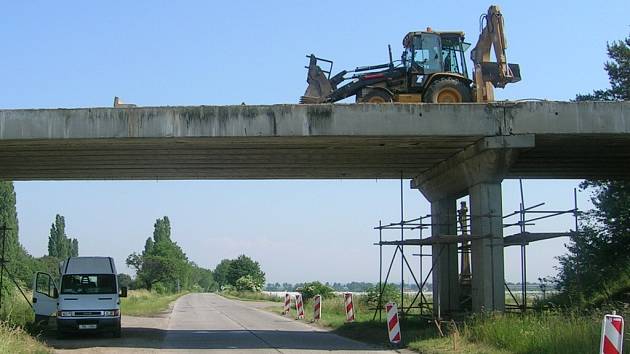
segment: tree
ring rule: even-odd
[[[119,287],[127,287],[128,289],[132,289],[133,287],[133,280],[131,276],[127,274],[123,273],[119,273],[117,276],[118,280],[118,283]]]
[[[312,298],[316,295],[320,295],[324,298],[330,298],[334,295],[333,293],[333,289],[326,285],[325,285],[318,281],[313,281],[315,282],[306,283],[301,287],[297,289],[302,295],[305,301]]]
[[[239,286],[244,286],[247,282],[251,282],[256,289],[259,289],[254,291],[260,291],[263,287],[265,283],[265,274],[261,269],[259,263],[244,255],[241,255],[235,259],[223,259],[215,268],[213,272],[214,278],[220,288],[228,286],[234,287],[238,289]],[[242,280],[238,286],[237,283],[242,277],[247,277]]]
[[[236,280],[234,287],[239,291],[247,291],[258,292],[262,290],[262,284],[260,284],[255,278],[250,275],[246,275]]]
[[[194,263],[190,262],[181,247],[171,239],[171,227],[169,219],[165,216],[154,223],[153,237],[146,240],[143,252],[139,254],[135,252],[128,256],[126,263],[136,270],[136,281],[150,291],[158,284],[160,289],[174,291],[178,284],[184,289],[202,288],[206,290],[212,287],[213,279],[210,271],[197,267]]]
[[[580,94],[576,96],[576,101],[584,101],[588,100],[601,101],[611,101],[630,100],[630,36],[623,40],[615,41],[611,44],[607,42],[607,52],[608,56],[611,60],[604,63],[604,68],[608,74],[611,87],[607,89],[596,90],[591,94]]]
[[[75,237],[73,240],[72,238],[71,255],[73,257],[77,257],[79,254],[78,241]]]
[[[230,269],[232,260],[227,259],[223,259],[215,268],[213,272],[214,278],[214,280],[218,283],[219,287],[223,287],[224,285],[228,285],[228,273]]]
[[[6,230],[0,232],[0,243],[5,236],[4,246],[5,248],[5,258],[10,261],[7,264],[7,269],[23,284],[32,285],[32,267],[33,260],[20,243],[18,237],[19,231],[16,207],[16,196],[13,183],[9,181],[0,181],[0,227],[5,226]],[[4,283],[5,287],[4,291],[10,291],[14,287],[6,279]]]
[[[589,298],[596,294],[603,292],[606,297],[614,294],[616,287],[622,285],[615,281],[624,276],[630,276],[630,183],[623,181],[586,181],[581,184],[581,188],[593,190],[591,200],[596,209],[586,213],[579,233],[571,237],[571,241],[567,246],[569,253],[559,257],[560,269],[558,280],[560,286],[573,302],[581,302],[583,298]]]
[[[150,254],[152,250],[154,243],[152,238],[150,237],[148,238],[147,239],[145,243],[144,250],[143,254]]]
[[[164,241],[171,241],[171,233],[170,222],[169,217],[165,216],[161,219],[157,219],[154,225],[154,229],[153,236],[154,242],[156,243]]]
[[[618,287],[630,286],[616,280],[630,277],[630,181],[590,180],[582,183],[580,188],[592,190],[591,200],[596,208],[584,215],[580,232],[572,236],[568,246],[568,254],[558,257],[560,263],[558,281],[564,295],[574,302],[579,303],[598,294],[603,293],[604,297],[612,296]],[[604,100],[609,101],[630,100],[630,36],[625,39],[607,44],[607,52],[610,60],[605,63],[604,67],[608,74],[611,87],[603,90],[597,90],[590,94],[576,96],[576,101],[593,100]]]
[[[230,266],[227,275],[227,283],[233,286],[236,286],[236,281],[240,278],[248,275],[252,277],[253,281],[262,286],[265,282],[265,275],[262,271],[258,262],[254,261],[250,258],[244,255],[240,255],[240,256],[230,262]]]
[[[65,218],[57,213],[55,220],[51,227],[48,243],[48,251],[50,256],[62,259],[67,257],[78,256],[78,240],[68,238],[65,231]]]

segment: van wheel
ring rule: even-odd
[[[427,103],[453,103],[472,102],[472,95],[470,87],[460,80],[449,78],[443,78],[435,81],[428,87],[423,96],[423,101]]]
[[[369,103],[376,104],[389,103],[393,102],[393,98],[391,94],[384,90],[378,89],[371,89],[366,95],[361,98],[361,103]]]

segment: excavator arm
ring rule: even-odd
[[[506,54],[507,42],[505,38],[504,25],[503,17],[498,6],[493,5],[489,7],[488,12],[480,17],[481,29],[478,41],[471,53],[471,58],[474,65],[473,79],[474,83],[474,92],[476,102],[489,102],[494,101],[494,87],[503,88],[508,84],[520,81],[520,69],[518,64],[508,64]],[[491,63],[491,51],[493,47],[496,61]]]

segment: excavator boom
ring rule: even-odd
[[[498,6],[493,5],[488,8],[487,13],[482,15],[480,19],[480,25],[481,29],[478,41],[471,53],[471,58],[474,65],[474,72],[473,72],[475,100],[478,102],[485,102],[494,101],[494,87],[503,88],[509,83],[514,83],[520,81],[520,69],[518,64],[508,64],[506,54],[507,42],[505,36],[503,16]],[[496,62],[491,62],[491,50],[493,47],[494,51]]]

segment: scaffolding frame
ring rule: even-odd
[[[472,216],[457,210],[456,235],[445,235],[424,237],[423,230],[440,225],[431,223],[431,214],[408,220],[404,220],[403,180],[401,176],[400,205],[400,221],[384,225],[380,219],[378,225],[373,228],[379,232],[379,241],[373,244],[379,246],[379,294],[377,306],[374,310],[373,321],[378,316],[382,321],[383,299],[383,294],[392,272],[393,265],[399,252],[401,257],[400,280],[401,303],[398,308],[401,317],[412,315],[441,319],[441,313],[434,314],[432,308],[433,302],[428,300],[423,291],[436,266],[436,262],[440,257],[445,246],[452,244],[460,244],[457,249],[459,258],[464,254],[470,254],[471,246],[471,241],[489,237],[492,235],[473,235],[468,232],[468,227]],[[505,304],[506,311],[515,311],[524,312],[532,308],[527,305],[527,260],[526,246],[533,242],[561,237],[571,237],[579,232],[579,218],[581,214],[578,208],[577,197],[577,188],[573,189],[573,208],[566,210],[549,210],[539,209],[547,203],[542,203],[526,206],[522,180],[519,179],[520,200],[519,209],[502,217],[504,231],[517,226],[520,232],[503,237],[503,247],[520,246],[520,262],[521,278],[520,301],[504,280],[505,288],[515,304]],[[527,226],[534,226],[537,221],[569,214],[573,215],[575,228],[566,232],[527,232]],[[405,268],[407,269],[418,289],[410,304],[405,307],[404,298],[404,285]],[[404,246],[420,246],[420,252],[411,255],[419,257],[418,278],[404,253]],[[433,249],[430,254],[423,251],[425,246],[432,246],[440,244],[437,257],[432,259],[431,266],[426,275],[423,274],[423,257],[433,257]],[[383,280],[383,246],[395,246],[386,274]],[[400,240],[383,240],[383,232],[392,230],[400,232]],[[405,238],[405,231],[418,231],[418,239]],[[476,217],[496,217],[496,215],[477,215]],[[409,313],[413,309],[419,309],[419,313],[415,314]],[[460,282],[463,274],[460,274]]]

